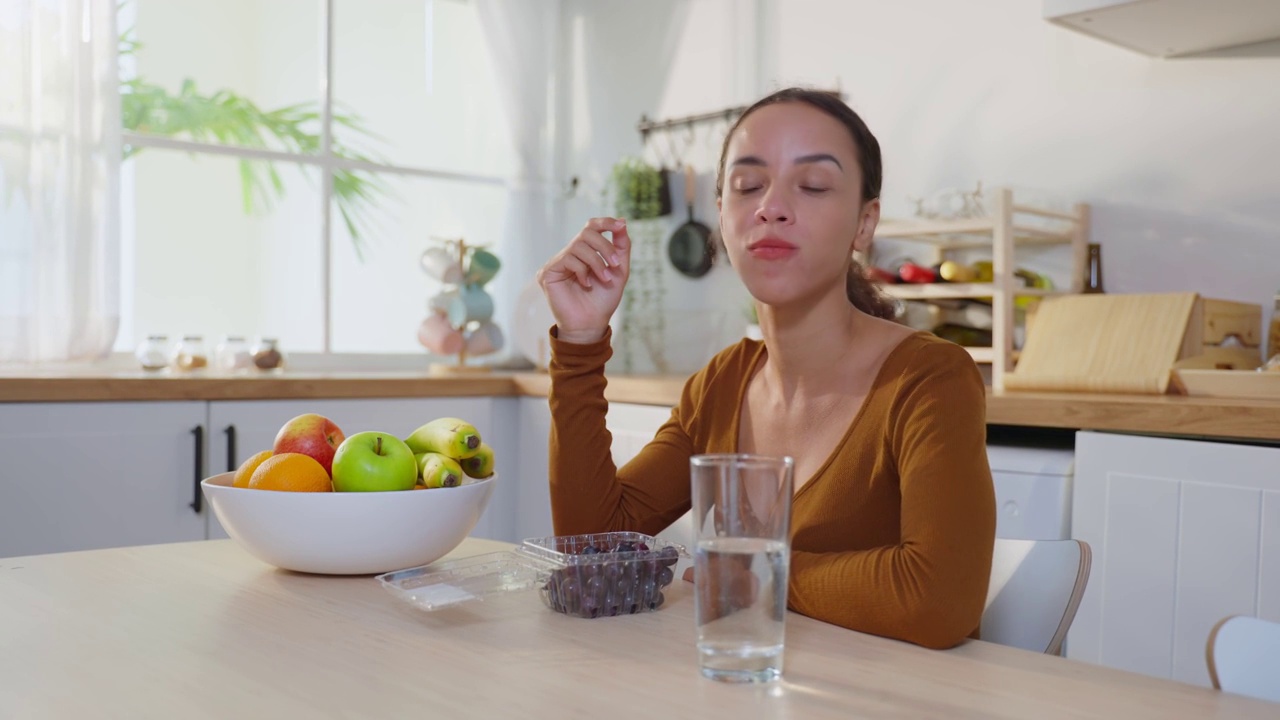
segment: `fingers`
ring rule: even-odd
[[[629,254],[630,248],[630,239],[627,232],[625,220],[608,217],[593,218],[588,221],[579,237],[590,236],[598,239],[603,242],[592,246],[613,266],[618,266],[623,264]],[[612,241],[605,239],[601,233],[610,232],[612,237]]]
[[[611,285],[618,279],[625,281],[629,270],[630,239],[626,231],[625,220],[602,217],[589,220],[577,236],[538,273],[538,282],[545,287],[547,283],[567,280],[571,275],[582,288],[590,289],[597,278],[603,285]],[[605,237],[604,232],[611,233],[612,240]]]

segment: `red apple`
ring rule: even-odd
[[[284,424],[279,431],[274,442],[273,453],[277,455],[284,453],[299,453],[310,456],[319,462],[332,477],[332,462],[337,448],[346,437],[341,429],[331,420],[318,414],[311,413],[297,416]]]

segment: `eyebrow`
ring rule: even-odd
[[[837,158],[830,154],[826,153],[819,153],[801,156],[795,159],[794,164],[801,164],[814,163],[826,161],[833,163],[843,172],[843,167]],[[742,165],[765,167],[767,164],[764,160],[756,156],[746,156],[736,160],[731,163],[730,167],[734,167]]]

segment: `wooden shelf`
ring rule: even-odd
[[[1090,216],[1088,204],[1078,203],[1069,211],[1059,211],[1015,201],[1013,189],[1001,188],[994,196],[989,216],[976,218],[884,220],[877,229],[875,238],[922,243],[925,255],[916,261],[924,265],[935,265],[944,261],[950,252],[964,250],[987,250],[991,256],[993,281],[978,283],[886,284],[878,286],[889,296],[901,300],[990,299],[992,313],[992,348],[968,348],[976,361],[992,364],[992,384],[998,391],[1004,388],[1004,375],[1013,369],[1017,356],[1014,344],[1017,297],[1045,297],[1082,291],[1087,260]],[[1017,276],[1015,250],[1020,246],[1069,245],[1072,260],[1071,281],[1067,288],[1051,290],[1025,287]]]
[[[977,298],[990,298],[997,294],[996,286],[992,283],[932,283],[928,284],[886,284],[878,287],[889,296],[905,300],[954,299]],[[1022,287],[1012,290],[1010,294],[1014,296],[1049,296],[1063,294],[1064,291]]]

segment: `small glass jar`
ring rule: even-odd
[[[208,356],[202,335],[186,335],[175,348],[171,358],[172,367],[179,372],[194,372],[204,370],[208,365]]]
[[[144,371],[157,372],[165,369],[169,366],[170,356],[168,335],[149,335],[136,349],[135,356]]]
[[[285,359],[283,353],[279,350],[277,338],[258,338],[251,351],[253,365],[260,371],[268,372],[281,370],[284,366]]]
[[[218,372],[226,374],[235,374],[247,372],[253,369],[254,365],[249,346],[244,337],[240,336],[224,336],[215,349],[214,358],[214,366]]]

